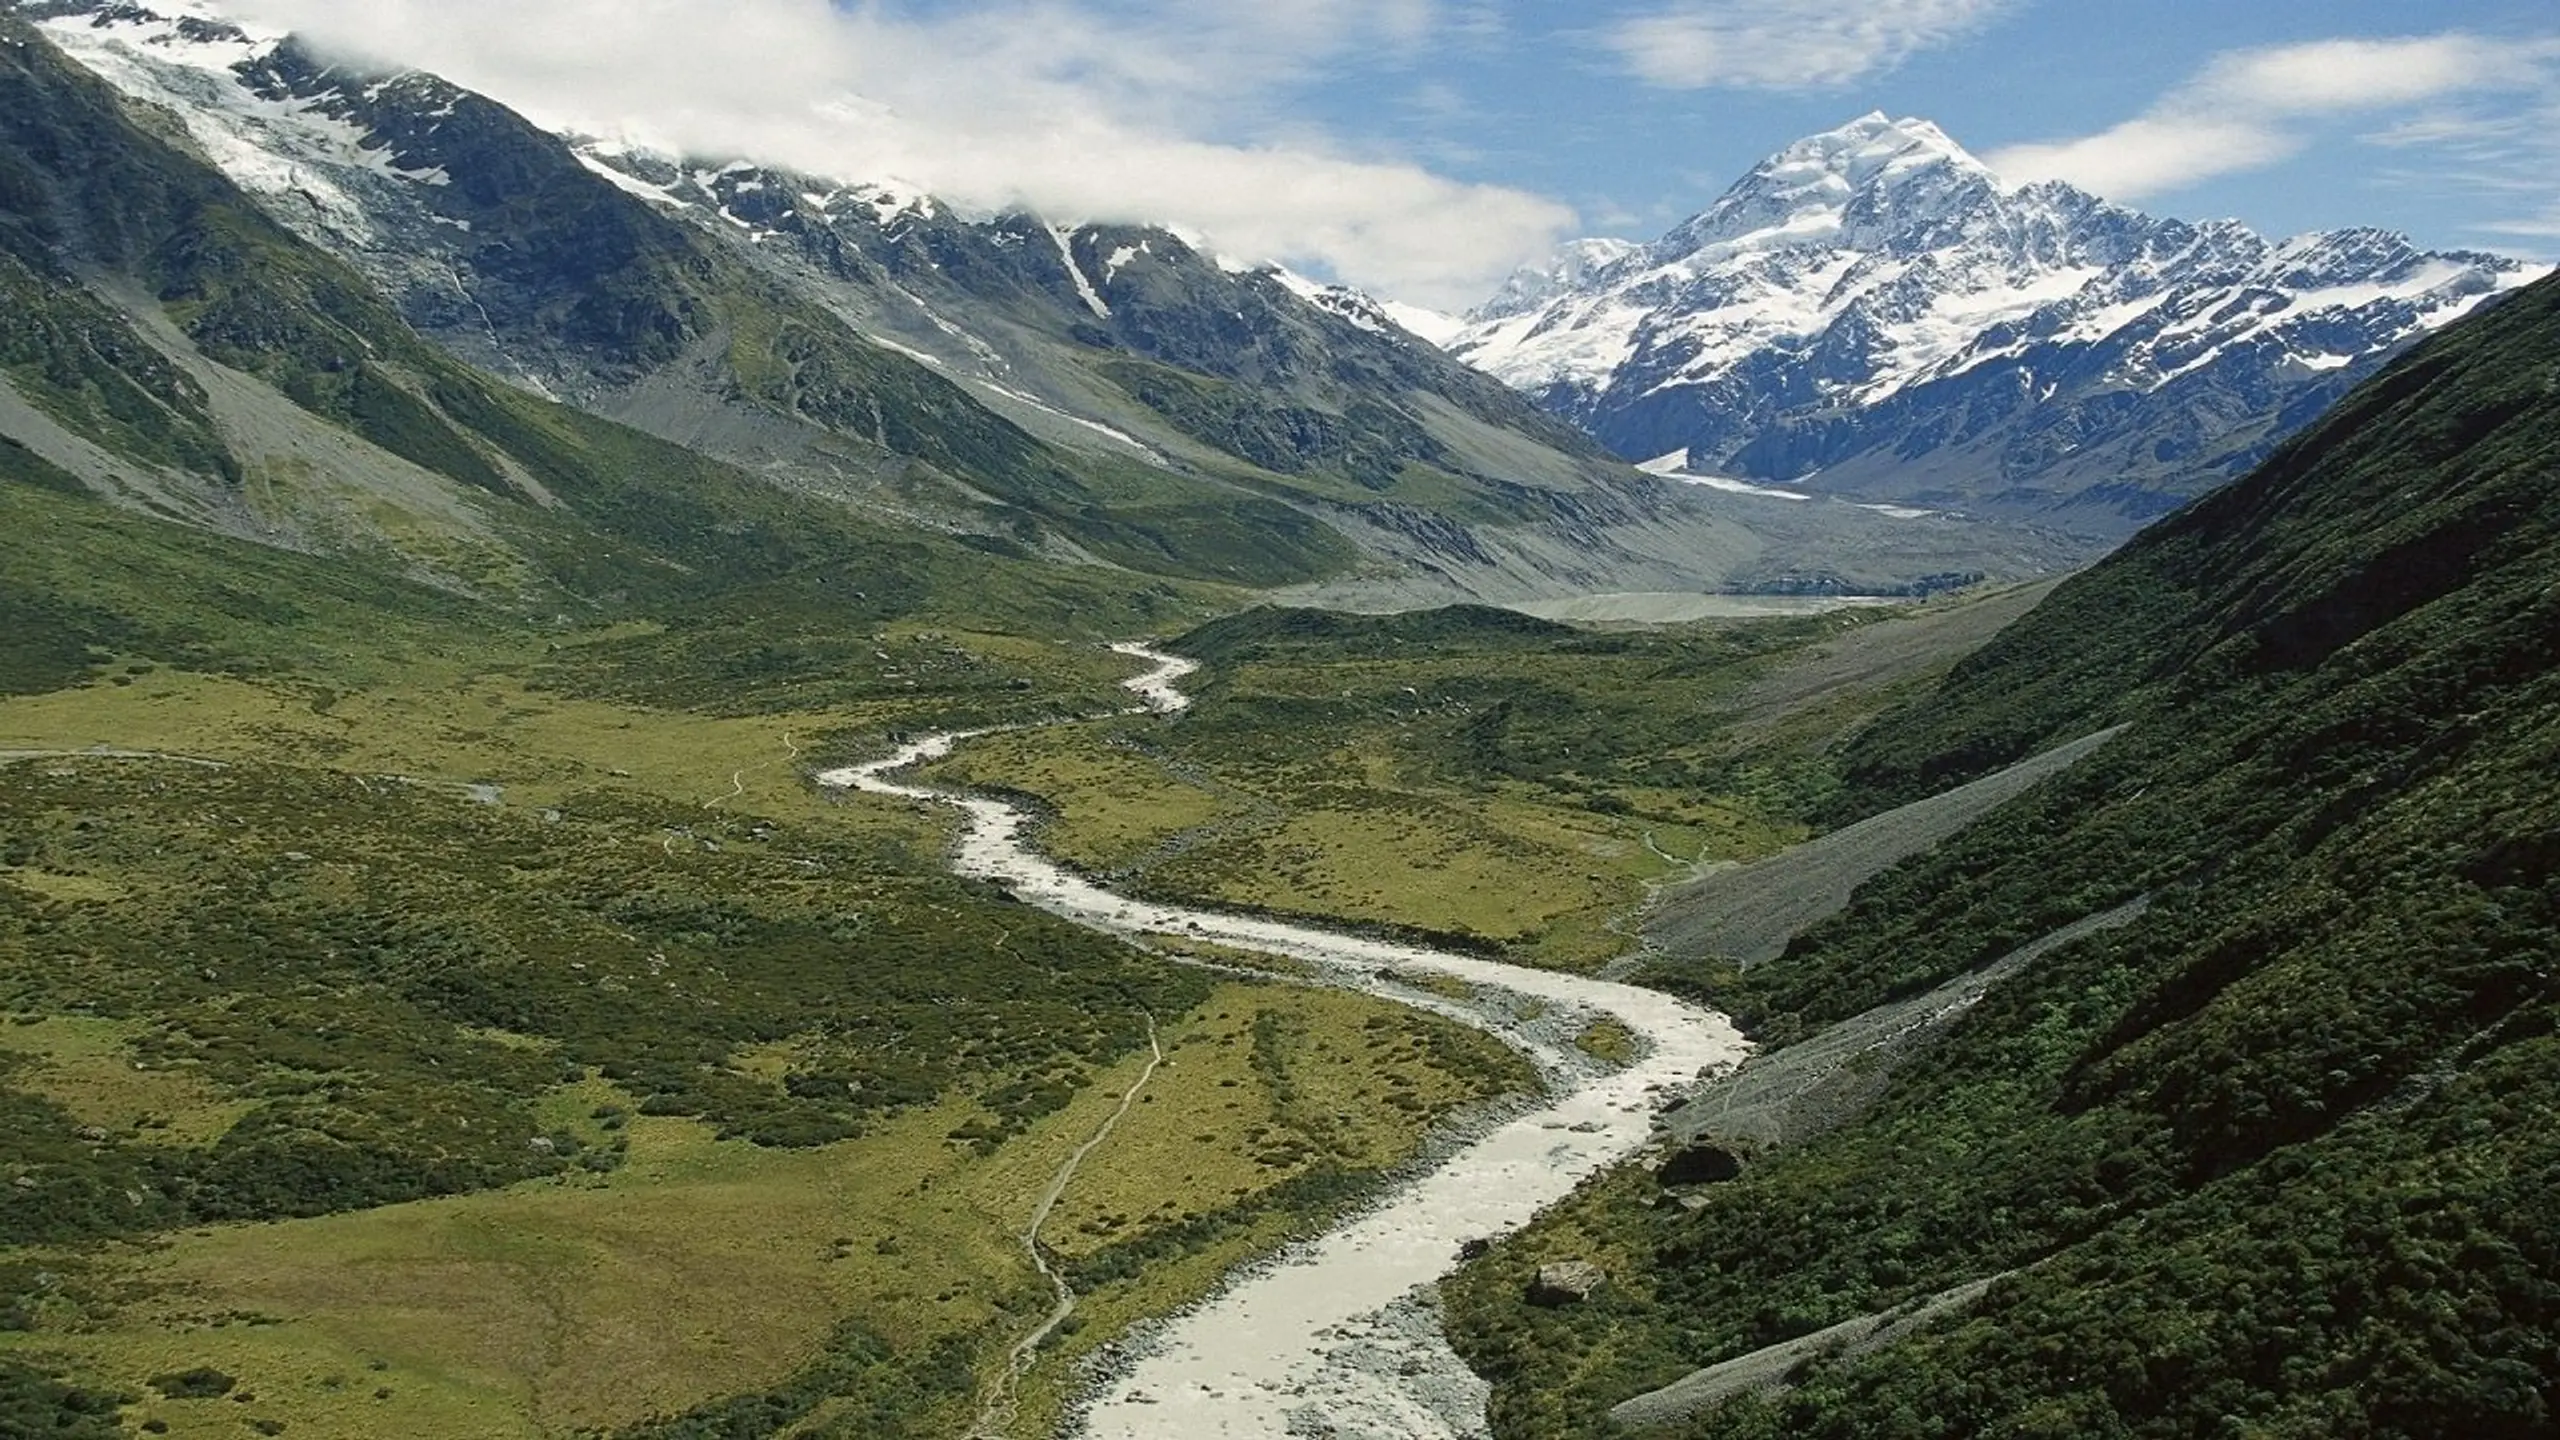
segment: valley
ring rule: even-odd
[[[935,723],[1047,724],[975,742],[1023,757],[1061,843],[1104,868],[1220,816],[1145,774],[1083,770],[1097,756],[1150,768],[1151,716],[1108,718],[1131,660],[1103,649],[908,622],[827,644],[823,678],[749,670],[713,689],[656,659],[685,627],[502,630],[423,591],[348,589],[336,561],[270,559],[301,608],[286,618],[240,603],[230,550],[22,488],[5,495],[19,526],[50,528],[56,572],[14,595],[80,605],[82,633],[126,657],[70,687],[34,668],[0,707],[13,840],[12,1084],[30,1100],[20,1215],[52,1247],[14,1273],[29,1352],[121,1388],[175,1434],[270,1417],[304,1429],[538,1434],[569,1426],[672,1435],[748,1404],[805,1420],[956,1434],[1048,1302],[1015,1236],[1044,1183],[1143,1072],[1149,1014],[1171,1061],[1063,1191],[1042,1238],[1078,1306],[1021,1382],[1013,1433],[1035,1434],[1078,1395],[1076,1361],[1334,1216],[1454,1143],[1450,1118],[1516,1111],[1540,1073],[1492,1038],[1431,1013],[1457,1004],[1405,940],[1345,940],[1357,954],[1391,956],[1390,999],[1303,988],[1277,926],[1254,918],[1157,942],[1228,964],[1194,979],[1156,959],[1137,970],[1016,919],[1020,906],[934,879],[943,842],[930,816],[830,802],[808,777],[847,742]],[[1402,935],[1448,934],[1577,969],[1612,954],[1646,884],[1675,870],[1662,846],[1758,854],[1797,833],[1769,798],[1656,814],[1671,786],[1594,810],[1590,791],[1659,744],[1630,700],[1623,731],[1563,772],[1545,750],[1568,708],[1647,673],[1723,677],[1713,692],[1741,697],[1790,658],[1905,618],[1888,611],[1597,637],[1493,610],[1302,624],[1268,613],[1185,637],[1219,659],[1185,684],[1208,695],[1177,748],[1214,794],[1228,772],[1293,806],[1332,752],[1319,747],[1260,781],[1271,736],[1307,732],[1287,697],[1359,684],[1341,735],[1411,787],[1418,824],[1333,833],[1345,875],[1437,832],[1454,852],[1477,844],[1468,796],[1494,786],[1507,841],[1478,882],[1516,891],[1570,855],[1578,878],[1516,933],[1483,919],[1509,908],[1384,886],[1351,914]],[[1449,708],[1418,736],[1380,654],[1424,640],[1450,678],[1507,669],[1556,697],[1491,751],[1451,747],[1468,715]],[[1504,1001],[1546,1074],[1600,1075],[1634,1057],[1567,1006]],[[1019,955],[1075,966],[1068,990],[996,1000],[940,961],[926,990],[898,982],[899,967],[979,946],[1000,986]],[[316,1182],[376,1188],[218,1199],[196,1167],[236,1152],[248,1176],[292,1153]],[[202,1367],[233,1377],[253,1402],[169,1400],[150,1380]],[[1433,1222],[1417,1278],[1455,1255],[1453,1224],[1495,1231],[1526,1212]],[[1615,1080],[1631,1098],[1708,1060],[1676,1048]],[[153,588],[122,588],[90,557],[152,553]],[[1642,1137],[1649,1099],[1620,1119],[1584,1167]],[[152,956],[172,947],[205,963],[167,995]],[[1258,910],[1327,913],[1331,893],[1250,896]],[[83,1208],[110,1183],[149,1193],[139,1215]],[[322,1181],[367,1153],[418,1169]],[[1693,716],[1698,765],[1730,748]],[[253,895],[232,940],[204,927]],[[462,1090],[438,1074],[458,1053],[477,1057]],[[154,627],[195,616],[180,652]],[[1522,1120],[1508,1131],[1549,1148],[1558,1136]],[[1068,1013],[1086,1038],[1047,1049]],[[400,1138],[430,1112],[455,1128]],[[1923,646],[1916,678],[1953,658]]]
[[[2263,130],[2242,169],[2336,148],[2307,117],[2373,110],[2353,153],[2438,154],[2559,73],[2547,40],[2442,35],[2213,49],[2151,115],[2061,146],[1874,114],[1804,135],[1804,76],[1714,201],[1581,202],[1265,124],[1334,81],[1466,72],[1538,32],[1628,115],[1775,106],[1673,72],[1810,54],[1663,38],[1743,22],[1711,5],[1552,24],[1432,6],[1143,18],[1086,5],[607,7],[614,23],[286,0],[0,0],[0,1435],[608,1440],[1590,1440],[2544,1436],[2560,1414],[2560,809],[2560,282],[2545,263],[2323,218],[2299,233],[2141,212],[2073,169],[2241,75],[2312,110],[2222,109]],[[1482,149],[1427,83],[1395,123],[1446,168],[1593,149],[1545,119]],[[1578,210],[1661,238],[1569,240],[1463,315],[1438,308],[1574,229]],[[2095,19],[1949,24],[1904,48],[2003,47]],[[2394,163],[2348,194],[2378,204],[2421,178]],[[961,115],[933,77],[971,54]]]
[[[215,675],[138,662],[95,684],[0,701],[12,814],[62,817],[18,843],[3,879],[35,908],[19,936],[33,965],[76,944],[90,968],[17,993],[10,1051],[35,1103],[119,1139],[45,1163],[32,1217],[109,1175],[147,1176],[160,1204],[207,1205],[200,1180],[173,1178],[184,1147],[238,1145],[248,1124],[349,1159],[441,1082],[375,1073],[377,1038],[435,1015],[520,1075],[475,1074],[455,1125],[493,1128],[477,1178],[447,1174],[454,1131],[357,1213],[191,1229],[126,1261],[96,1256],[23,1299],[38,1349],[130,1386],[198,1365],[238,1378],[261,1418],[427,1434],[671,1422],[747,1378],[795,1414],[892,1403],[917,1434],[947,1433],[1040,1302],[1028,1261],[1004,1244],[1047,1174],[1141,1070],[1143,1017],[1156,1013],[1170,1066],[1064,1191],[1043,1237],[1078,1293],[1075,1335],[1045,1349],[1022,1388],[1023,1434],[1072,1397],[1073,1360],[1399,1174],[1454,1114],[1535,1089],[1533,1072],[1491,1040],[1430,1016],[1457,1003],[1420,972],[1430,952],[1395,942],[1339,942],[1390,974],[1394,1003],[1254,979],[1254,969],[1139,982],[1083,1055],[988,1054],[985,1079],[951,1073],[949,1019],[845,1073],[872,1101],[829,1105],[813,1081],[852,1058],[804,1013],[756,1018],[750,993],[781,999],[955,902],[991,933],[997,960],[1041,952],[987,900],[931,886],[932,822],[848,811],[808,784],[828,739],[968,710],[967,689],[724,716],[578,698],[562,655],[607,655],[619,640],[520,642],[511,664],[471,629],[422,619],[398,673],[298,663],[296,674]],[[378,1015],[347,1011],[345,985],[247,940],[241,974],[207,968],[187,1011],[150,995],[150,954],[191,906],[246,882],[263,919],[350,937]],[[1107,653],[937,633],[928,653],[1010,666],[1092,714],[1128,662]],[[615,991],[669,992],[654,1024],[710,1041],[704,1069],[660,1051],[562,1029],[592,986],[611,1026]],[[1168,928],[1179,950],[1292,952],[1298,929],[1211,918]],[[1575,1012],[1545,999],[1532,1050],[1549,1075],[1600,1073]],[[40,1221],[63,1242],[167,1223],[150,1214]],[[1612,832],[1531,825],[1528,834],[1648,856],[1627,818]],[[1150,722],[1100,719],[1009,736],[1083,754],[1093,733]],[[1711,1058],[1677,1049],[1615,1082],[1634,1096]],[[555,900],[597,883],[657,897],[584,917]],[[181,1434],[236,1412],[163,1402],[144,1411]],[[355,1198],[280,1195],[221,1204],[297,1216]],[[1690,667],[1751,656],[1772,642],[1694,639]],[[448,919],[417,934],[390,918],[424,886]],[[689,1322],[680,1335],[633,1326],[680,1295]],[[923,668],[913,652],[879,648],[870,664],[890,677]],[[906,933],[938,951],[952,942],[949,918]],[[1455,1251],[1446,1235],[1419,1252],[1426,1277]],[[1631,883],[1582,901],[1622,909],[1640,893]],[[1481,615],[1502,648],[1526,622]],[[1160,1190],[1166,1164],[1191,1173],[1199,1189]],[[1433,917],[1407,908],[1379,918],[1418,931]],[[690,1235],[732,1237],[674,1263]],[[486,1196],[405,1197],[504,1182]],[[1462,977],[1504,968],[1449,956]],[[62,502],[24,495],[27,519]],[[954,1004],[946,970],[928,1004]]]
[[[885,777],[977,737],[944,735],[917,741],[880,762],[819,775],[820,783],[958,805],[970,818],[954,864],[963,873],[1002,882],[1015,897],[1111,934],[1176,937],[1306,962],[1323,982],[1395,995],[1428,1011],[1464,1017],[1541,1062],[1554,1103],[1459,1139],[1446,1156],[1347,1225],[1299,1244],[1144,1342],[1138,1358],[1106,1387],[1076,1428],[1090,1435],[1263,1435],[1303,1422],[1455,1435],[1475,1427],[1465,1402],[1472,1390],[1455,1358],[1421,1340],[1419,1354],[1388,1375],[1361,1348],[1319,1344],[1402,1302],[1405,1292],[1440,1275],[1465,1237],[1513,1227],[1588,1173],[1644,1141],[1660,1098],[1741,1054],[1740,1038],[1720,1016],[1691,1010],[1650,992],[1265,920],[1128,900],[1065,872],[1025,849],[1016,838],[1028,817],[1002,802],[918,790]],[[1161,668],[1131,683],[1160,712],[1187,710],[1190,701],[1170,685],[1194,663],[1137,650]],[[1585,1035],[1603,1021],[1617,1023],[1639,1052],[1610,1062],[1555,1037]]]
[[[253,1402],[147,1403],[142,1413],[184,1435],[269,1418],[325,1433],[544,1434],[568,1427],[682,1433],[687,1415],[747,1390],[782,1411],[892,1414],[908,1434],[952,1434],[974,1411],[981,1371],[1046,1299],[1013,1235],[1043,1179],[1098,1123],[1092,1102],[1136,1075],[1152,1014],[1173,1067],[1058,1204],[1046,1246],[1078,1275],[1089,1344],[1212,1285],[1229,1265],[1320,1219],[1412,1155],[1443,1112],[1532,1086],[1531,1072],[1489,1039],[1386,1003],[1119,960],[937,876],[931,825],[825,802],[789,748],[867,721],[848,709],[712,719],[568,700],[489,669],[485,648],[466,666],[396,684],[199,678],[162,669],[1,704],[12,827],[11,1025],[0,1040],[14,1099],[12,1234],[52,1250],[9,1271],[20,1339],[142,1396],[149,1377],[211,1366]],[[159,991],[153,952],[174,943],[195,959],[183,999]],[[236,889],[258,897],[229,939],[212,929]],[[1062,967],[1063,988],[1024,990],[1013,966]],[[1126,666],[1097,649],[1080,665],[1106,688]]]

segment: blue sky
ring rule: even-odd
[[[2364,223],[2406,230],[2432,244],[2484,246],[2547,255],[2560,248],[2560,10],[2545,0],[2331,0],[2327,3],[2149,0],[2137,5],[2045,0],[1996,7],[1897,58],[1888,50],[1845,78],[1635,73],[1611,43],[1607,23],[1684,7],[1531,3],[1490,7],[1502,21],[1434,47],[1375,57],[1311,86],[1298,97],[1308,120],[1457,177],[1520,187],[1564,200],[1590,228],[1645,239],[1701,208],[1750,165],[1788,141],[1875,109],[1932,119],[1979,156],[2021,145],[2095,135],[2143,115],[2234,52],[2293,51],[2327,42],[2469,35],[2506,54],[2545,52],[2495,82],[2282,118],[2292,153],[2228,173],[2136,187],[2126,203],[2192,218],[2232,216],[2274,233]],[[2422,142],[2394,129],[2422,119],[2444,122]],[[1752,8],[1695,6],[1699,14]]]
[[[1648,239],[1699,208],[1771,150],[1874,109],[1929,118],[2007,175],[2057,175],[2158,214],[2237,218],[2268,232],[2380,223],[2428,242],[2550,257],[2560,243],[2560,7],[2545,0],[1583,0],[266,0],[210,0],[223,8],[445,74],[550,122],[698,154],[752,157],[851,180],[893,178],[976,208],[1026,204],[1056,219],[1172,222],[1238,259],[1273,258],[1418,303],[1460,308],[1564,237],[1597,233]]]

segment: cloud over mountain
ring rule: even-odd
[[[2517,42],[2455,32],[2395,38],[2343,38],[2223,53],[2134,118],[2084,137],[2006,147],[1987,156],[1990,164],[2012,182],[2059,178],[2124,201],[2144,198],[2217,176],[2254,170],[2292,158],[2312,142],[2312,127],[2343,116],[2398,112],[2484,94],[2505,95],[2560,87],[2560,42]],[[2400,132],[2403,144],[2428,143],[2425,125]]]
[[[1798,0],[1683,0],[1609,25],[1601,39],[1631,72],[1647,84],[1676,89],[1729,88],[1783,90],[1838,88],[1892,68],[1914,53],[1965,36],[2013,6],[2014,0],[1872,0],[1868,3],[1802,3]]]
[[[1454,180],[1396,156],[1357,153],[1281,114],[1288,89],[1342,58],[1420,46],[1467,18],[1427,0],[1204,7],[1097,0],[1005,0],[929,12],[881,3],[841,8],[819,0],[563,0],[531,8],[508,0],[246,0],[232,8],[346,51],[435,71],[551,124],[619,135],[692,153],[746,155],[844,179],[900,179],[965,205],[994,209],[1014,204],[1081,219],[1172,221],[1224,251],[1327,270],[1350,282],[1455,305],[1570,228],[1570,209],[1522,190]]]

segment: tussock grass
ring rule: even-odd
[[[989,736],[928,771],[937,781],[966,786],[1000,786],[1040,797],[1056,807],[1040,836],[1043,851],[1091,873],[1107,873],[1132,864],[1169,840],[1214,824],[1243,820],[1251,809],[1169,769],[1162,760],[1127,743],[1125,726],[1078,726],[1070,730]]]
[[[619,1427],[781,1381],[817,1356],[829,1331],[849,1317],[913,1355],[953,1335],[994,1350],[1047,1304],[1016,1239],[1033,1196],[1138,1073],[1135,1059],[1097,1074],[1073,1101],[988,1157],[945,1137],[971,1108],[964,1100],[906,1115],[859,1139],[811,1150],[765,1150],[683,1118],[630,1115],[628,1160],[612,1174],[533,1180],[507,1190],[272,1224],[199,1228],[109,1268],[116,1288],[135,1299],[80,1330],[0,1339],[0,1349],[69,1354],[85,1373],[141,1391],[148,1376],[205,1364],[239,1377],[254,1404],[148,1400],[131,1414],[168,1421],[174,1434],[211,1434],[259,1416],[337,1434],[530,1435]],[[1179,1221],[1209,1222],[1210,1239],[1097,1290],[1036,1380],[1026,1416],[1054,1414],[1069,1363],[1132,1322],[1204,1295],[1233,1264],[1321,1223],[1326,1207],[1270,1203],[1273,1192],[1322,1165],[1372,1175],[1412,1156],[1436,1114],[1527,1081],[1515,1057],[1461,1027],[1344,993],[1232,982],[1167,1030],[1171,1059],[1111,1142],[1086,1163],[1043,1235],[1070,1264],[1119,1245],[1148,1244]],[[592,1076],[545,1097],[544,1118],[603,1138],[593,1114],[636,1098]],[[20,1040],[97,1043],[112,1025],[12,1027]]]

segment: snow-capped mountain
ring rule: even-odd
[[[1608,238],[1586,238],[1565,243],[1543,264],[1518,270],[1492,299],[1468,314],[1467,321],[1478,324],[1532,312],[1591,283],[1594,277],[1645,249],[1635,242]]]
[[[2159,220],[2055,181],[2011,188],[1929,122],[1874,114],[1795,144],[1761,164],[1708,209],[1650,245],[1585,240],[1513,280],[1448,347],[1586,428],[1623,456],[1700,473],[1892,502],[2051,518],[2100,532],[2121,532],[2236,474],[2404,344],[2547,269],[2488,254],[2421,252],[2402,236],[2361,228],[2270,241],[2233,222]]]
[[[286,36],[232,23],[215,0],[47,0],[13,7],[43,39],[141,105],[289,232],[362,273],[424,340],[494,376],[809,492],[920,525],[1062,557],[1260,584],[1317,575],[1359,603],[1616,589],[1909,588],[1950,574],[2031,574],[2077,558],[2067,538],[1841,504],[1805,505],[1642,475],[1512,389],[1416,337],[1434,317],[1212,252],[1170,228],[959,212],[912,185],[800,174],[731,157],[681,157],[542,129],[497,101],[420,72],[336,63]]]

